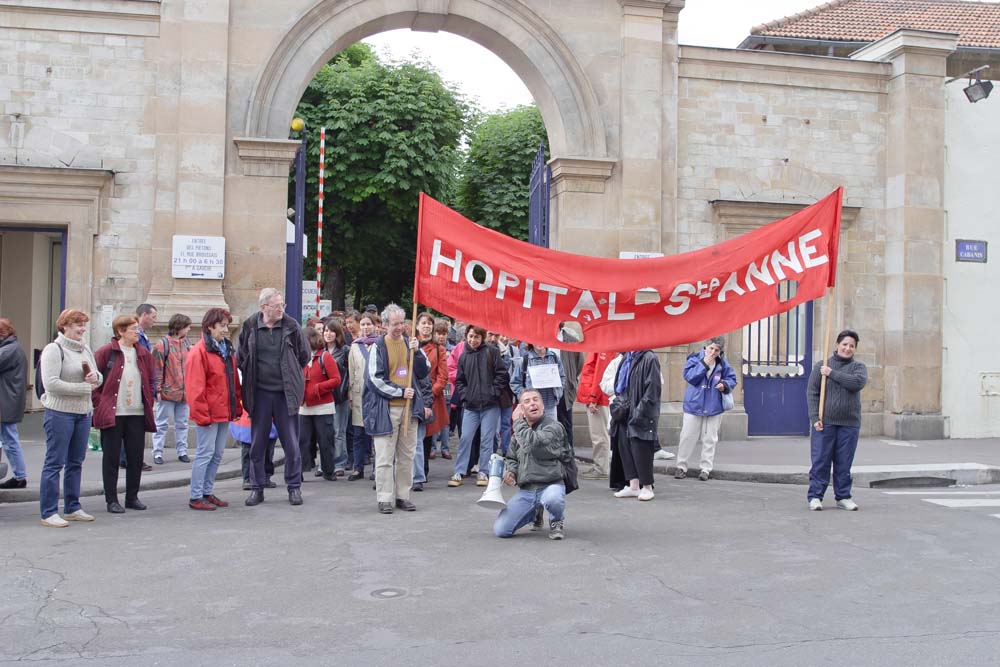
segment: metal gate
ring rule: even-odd
[[[808,435],[810,429],[806,396],[807,383],[812,367],[813,302],[806,302],[787,312],[754,322],[743,329],[742,370],[745,408],[748,416],[748,434],[753,436],[762,435]],[[776,286],[781,302],[795,297],[798,284],[793,281],[785,281]]]
[[[551,170],[546,161],[545,154],[545,145],[543,141],[534,159],[529,184],[529,243],[543,247],[549,247],[549,217]]]

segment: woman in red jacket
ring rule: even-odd
[[[125,508],[144,511],[146,507],[138,498],[141,477],[145,432],[156,432],[153,414],[153,359],[149,351],[137,343],[139,339],[138,320],[133,316],[119,316],[112,322],[113,340],[97,350],[94,356],[99,371],[104,374],[104,383],[92,391],[93,413],[93,427],[101,430],[103,484],[108,513],[122,514],[126,510],[118,503],[117,487],[121,452],[124,445],[127,464]]]
[[[587,479],[607,479],[609,474],[611,453],[608,427],[610,418],[609,409],[609,400],[600,387],[600,383],[606,369],[616,355],[612,353],[590,353],[587,357],[580,375],[577,402],[585,405],[587,409],[588,424],[593,448],[593,466],[580,474]]]
[[[328,481],[336,481],[334,471],[335,407],[334,391],[341,383],[341,377],[335,357],[327,350],[323,336],[314,328],[306,328],[304,332],[312,349],[313,357],[303,370],[305,381],[304,401],[299,413],[299,445],[302,456],[303,474],[307,472],[306,466],[312,467],[310,463],[313,459],[309,454],[310,443],[315,432],[320,454],[320,463],[324,479]]]
[[[218,498],[213,493],[216,475],[223,456],[227,438],[229,422],[237,419],[242,415],[241,389],[234,356],[234,349],[227,336],[232,319],[230,312],[221,308],[212,308],[205,313],[202,323],[202,337],[188,353],[185,365],[185,394],[191,418],[196,424],[197,449],[192,467],[189,506],[193,510],[213,511],[218,507],[227,507],[229,503]]]

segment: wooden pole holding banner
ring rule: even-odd
[[[822,351],[823,356],[821,360],[821,366],[826,366],[826,356],[829,352],[829,343],[831,332],[832,312],[833,298],[834,292],[832,288],[826,295],[827,301],[827,307],[825,329],[824,339]],[[818,412],[818,419],[822,424],[824,420],[825,395],[826,391],[827,378],[824,374],[821,378],[821,383]]]
[[[414,357],[414,350],[410,348],[408,354],[406,389],[412,388],[413,369]],[[412,399],[407,398],[405,404],[402,420],[402,426],[404,438],[408,433],[409,415],[411,407]],[[412,323],[411,338],[417,337],[416,327],[416,323],[418,304],[414,299],[413,308]],[[423,446],[420,442],[417,446]]]

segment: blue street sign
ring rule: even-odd
[[[987,241],[979,240],[956,239],[956,261],[961,262],[987,263]]]

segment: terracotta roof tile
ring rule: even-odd
[[[959,35],[958,46],[971,47],[1000,48],[1000,2],[976,2],[965,0],[835,0],[800,13],[755,27],[750,32],[754,35],[839,41],[872,42],[902,28],[953,32]]]

